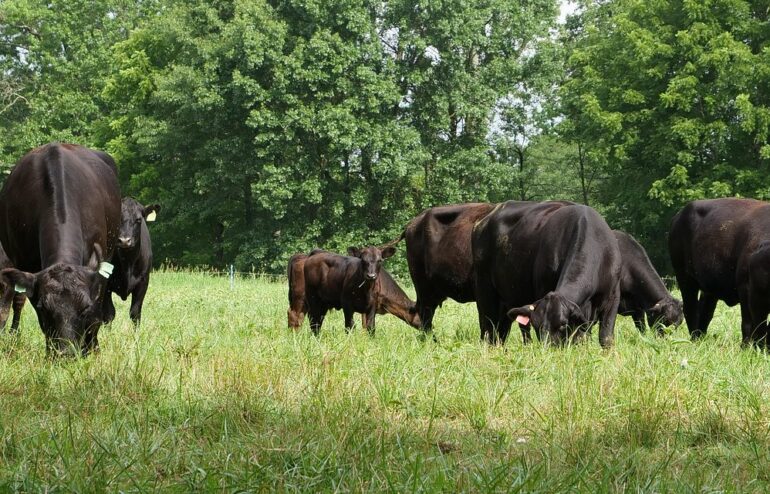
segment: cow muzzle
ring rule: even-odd
[[[129,248],[133,246],[133,239],[130,237],[119,237],[118,242],[118,247],[121,248]]]

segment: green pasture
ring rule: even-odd
[[[684,326],[663,338],[639,335],[629,318],[618,319],[615,348],[603,352],[598,345],[596,328],[591,343],[560,349],[535,344],[525,348],[517,331],[503,349],[480,343],[474,306],[447,302],[437,315],[437,342],[422,342],[415,331],[391,316],[379,316],[374,339],[359,328],[348,336],[343,329],[341,312],[331,314],[317,339],[305,326],[297,334],[286,329],[287,284],[260,279],[238,279],[232,291],[227,279],[199,273],[166,272],[154,273],[140,331],[131,328],[127,303],[119,303],[116,322],[100,331],[101,353],[83,360],[46,360],[43,339],[32,309],[25,308],[20,336],[0,336],[0,491],[51,492],[195,492],[333,491],[448,492],[636,492],[767,492],[770,488],[770,363],[766,354],[740,348],[738,312],[720,305],[708,336],[700,343],[689,342]]]

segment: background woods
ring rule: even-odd
[[[118,161],[124,193],[163,205],[163,220],[152,227],[157,260],[186,264],[235,264],[239,268],[281,273],[290,254],[317,246],[342,251],[350,244],[380,243],[397,236],[408,219],[425,207],[453,202],[562,198],[587,203],[604,213],[613,227],[625,229],[639,238],[660,268],[665,267],[664,234],[673,211],[693,198],[738,195],[768,198],[769,55],[768,2],[730,1],[703,2],[622,0],[580,3],[575,14],[559,22],[559,4],[556,0],[504,1],[229,0],[65,1],[6,0],[0,4],[0,161],[6,171],[28,149],[52,140],[70,141],[110,151]]]

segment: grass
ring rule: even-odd
[[[720,305],[706,339],[691,344],[683,326],[665,338],[639,335],[629,318],[619,318],[614,349],[601,351],[595,333],[590,343],[558,350],[535,344],[524,348],[516,331],[503,349],[479,343],[475,307],[448,302],[436,315],[438,343],[419,341],[415,331],[393,317],[378,316],[377,336],[369,338],[362,329],[345,334],[341,312],[331,314],[317,339],[305,326],[297,334],[286,329],[286,285],[262,280],[238,280],[231,292],[228,281],[198,273],[154,273],[140,331],[131,329],[127,304],[119,303],[116,322],[100,331],[101,353],[88,359],[54,362],[45,359],[43,337],[31,308],[25,308],[20,336],[0,335],[0,491],[92,492],[97,491],[262,491],[523,492],[712,491],[767,492],[770,488],[770,360],[761,352],[740,349],[739,312]]]

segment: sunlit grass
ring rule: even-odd
[[[378,316],[377,335],[370,339],[361,328],[346,335],[339,312],[330,315],[317,339],[306,326],[297,334],[286,329],[286,285],[262,280],[237,280],[232,291],[227,280],[198,273],[154,273],[140,331],[132,330],[126,303],[119,303],[117,321],[100,332],[101,353],[89,359],[51,362],[45,358],[43,338],[31,308],[25,308],[20,336],[0,336],[0,490],[47,491],[247,490],[316,491],[625,491],[764,491],[770,488],[770,385],[768,356],[740,348],[739,311],[720,305],[708,336],[702,342],[690,343],[684,326],[664,338],[638,334],[630,319],[620,317],[613,350],[600,350],[595,333],[590,343],[562,349],[523,345],[517,330],[504,349],[480,344],[474,305],[447,302],[436,316],[438,342],[420,342],[415,331],[393,317]]]

